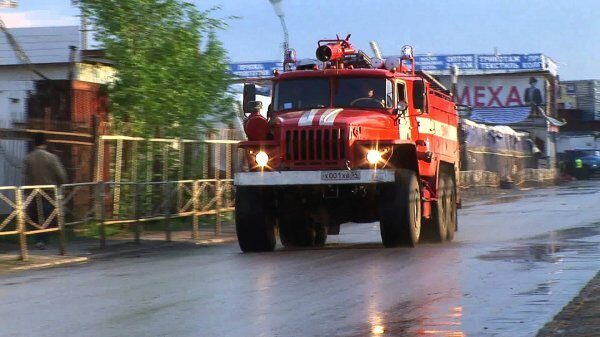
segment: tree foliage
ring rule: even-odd
[[[216,36],[215,31],[226,26],[225,22],[210,16],[216,10],[200,11],[193,4],[180,0],[78,0],[78,4],[96,31],[95,37],[102,45],[109,59],[113,61],[118,74],[117,79],[109,89],[112,117],[118,121],[131,122],[137,134],[152,135],[158,132],[162,135],[181,136],[192,134],[197,126],[209,120],[221,120],[230,116],[218,116],[206,119],[206,115],[217,114],[231,110],[231,105],[226,93],[228,81],[226,53]]]

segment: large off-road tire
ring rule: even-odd
[[[447,230],[446,241],[452,241],[456,232],[458,227],[457,210],[458,207],[457,202],[457,193],[455,181],[451,175],[445,175],[445,182],[448,193],[447,221]]]
[[[438,179],[437,201],[432,202],[431,214],[431,218],[423,222],[422,235],[421,237],[423,241],[436,242],[443,242],[447,240],[449,217],[450,197],[449,187],[447,183],[446,173],[440,172]]]
[[[238,241],[240,248],[243,252],[250,252],[273,251],[276,245],[275,226],[275,221],[270,201],[272,200],[272,192],[269,188],[255,187],[240,187],[236,189],[235,204],[236,212],[235,216],[236,220],[236,229]]]
[[[413,247],[418,243],[421,229],[421,200],[420,189],[415,172],[407,169],[397,169],[395,175],[397,180],[392,184],[382,186],[381,192],[380,225],[380,230],[383,243],[386,248],[402,245]]]

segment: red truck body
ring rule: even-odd
[[[246,151],[250,172],[236,173],[236,220],[240,245],[243,251],[272,250],[275,245],[274,239],[277,227],[284,246],[324,245],[327,234],[338,234],[341,222],[380,221],[384,246],[415,245],[421,240],[450,241],[456,229],[457,177],[459,152],[457,134],[458,116],[450,92],[425,73],[414,72],[414,59],[411,55],[397,62],[397,67],[390,69],[374,69],[357,60],[357,52],[347,43],[348,54],[335,50],[338,60],[325,60],[321,69],[316,67],[277,74],[273,79],[273,95],[268,120],[251,110],[245,124],[249,140],[239,144]],[[327,40],[332,47],[342,45],[344,40]],[[252,104],[250,96],[243,105]],[[403,62],[411,62],[409,67]]]

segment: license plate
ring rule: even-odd
[[[321,180],[324,181],[345,181],[360,180],[360,173],[362,172],[356,171],[345,170],[343,171],[327,171],[321,172]]]

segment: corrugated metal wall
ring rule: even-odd
[[[461,170],[470,170],[489,171],[498,173],[501,178],[513,178],[520,172],[527,168],[536,168],[536,156],[534,152],[534,144],[530,139],[528,133],[517,132],[506,126],[488,126],[481,124],[475,123],[469,120],[461,119],[460,129],[461,155]]]
[[[0,128],[9,128],[13,127],[13,122],[21,122],[25,120],[26,113],[25,112],[27,104],[27,89],[33,87],[33,82],[21,81],[8,81],[0,83]],[[27,142],[20,140],[0,140],[0,186],[5,185],[11,186],[20,184],[21,180],[21,171],[22,163],[27,151]]]
[[[575,95],[577,108],[585,111],[583,119],[587,121],[596,120],[600,120],[600,80],[579,80],[577,81],[562,81],[561,84],[572,85],[575,87]]]
[[[19,184],[21,180],[21,171],[23,158],[25,157],[26,151],[26,141],[6,140],[0,140],[0,186],[10,186]]]

